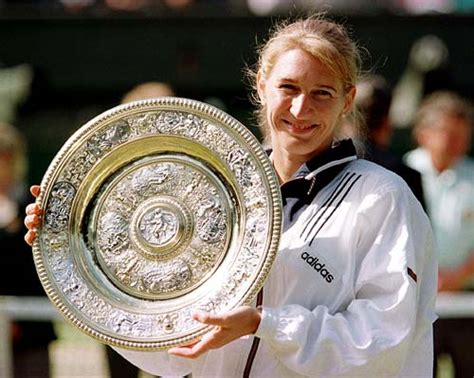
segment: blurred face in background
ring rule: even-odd
[[[465,119],[455,115],[440,113],[435,116],[431,125],[423,127],[417,133],[418,143],[430,153],[433,162],[436,168],[440,171],[448,168],[454,164],[469,151],[471,142],[471,124]]]
[[[13,158],[12,154],[5,152],[0,152],[0,194],[4,194],[4,195],[8,194],[9,190],[10,190],[14,180]]]

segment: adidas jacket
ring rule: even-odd
[[[193,377],[310,377],[343,376],[377,377],[384,376],[414,376],[431,377],[433,365],[432,324],[436,318],[434,310],[437,285],[437,267],[431,229],[426,215],[410,190],[401,178],[373,163],[357,158],[351,140],[346,140],[300,168],[292,180],[281,187],[284,203],[284,227],[279,252],[267,282],[257,299],[263,307],[261,323],[255,335],[239,339],[218,350],[213,350],[195,360],[181,359],[162,352],[141,352],[117,349],[122,355],[146,371],[160,375],[184,375],[192,371]]]

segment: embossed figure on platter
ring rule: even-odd
[[[276,182],[267,157],[259,144],[243,126],[214,108],[191,100],[172,99],[159,101],[154,100],[118,107],[89,122],[68,141],[53,162],[45,178],[44,189],[45,222],[34,251],[43,283],[53,302],[65,315],[82,329],[105,342],[133,348],[162,349],[192,339],[204,331],[201,325],[191,318],[191,308],[219,312],[236,306],[255,295],[273,260],[279,235],[279,197],[274,189]]]
[[[153,245],[160,246],[165,244],[171,240],[176,234],[178,230],[178,222],[176,217],[173,212],[168,211],[165,209],[157,207],[149,210],[141,219],[139,223],[139,229],[143,238],[151,244]]]

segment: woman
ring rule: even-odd
[[[358,51],[343,27],[321,17],[317,17],[279,26],[262,49],[254,78],[261,119],[270,140],[270,156],[279,179],[284,202],[284,230],[277,258],[265,286],[257,299],[256,307],[246,306],[224,314],[195,313],[194,319],[216,327],[194,345],[172,348],[167,353],[118,350],[125,357],[145,370],[155,374],[185,374],[192,372],[194,376],[257,376],[286,377],[343,375],[347,376],[414,375],[432,376],[432,324],[435,319],[436,267],[430,226],[421,206],[401,179],[376,165],[357,158],[353,144],[350,140],[336,141],[335,136],[342,118],[352,110],[359,65]],[[25,239],[30,243],[35,236],[34,228],[38,223],[38,208],[32,205],[25,221],[30,230]]]

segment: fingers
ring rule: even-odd
[[[181,357],[188,358],[197,358],[198,356],[195,351],[195,349],[192,349],[199,343],[195,343],[195,344],[184,346],[171,348],[168,351],[169,354]]]
[[[168,350],[168,353],[176,356],[193,359],[198,357],[210,349],[216,347],[216,342],[218,342],[218,338],[216,338],[216,334],[219,334],[219,327],[218,327],[205,334],[202,339],[195,343],[188,345],[172,348]],[[211,314],[206,312],[200,311],[195,311],[192,315],[193,319],[200,322],[204,324],[217,324],[222,322],[221,316]]]
[[[27,215],[31,215],[35,214],[39,216],[40,214],[41,216],[41,208],[38,204],[34,203],[30,203],[32,204],[27,205],[26,209],[26,213]]]
[[[37,236],[36,228],[39,226],[40,221],[40,217],[35,214],[31,214],[33,215],[27,215],[24,220],[24,223],[28,230],[24,237],[24,241],[25,240],[27,244],[32,245]]]
[[[250,334],[255,332],[259,325],[261,320],[261,315],[255,308],[248,306],[241,306],[231,311],[219,314],[214,314],[201,311],[195,311],[192,315],[193,319],[204,324],[217,326],[230,329],[237,329],[244,333],[241,334]]]
[[[24,237],[27,244],[32,245],[37,236],[36,228],[40,226],[41,220],[41,216],[42,212],[41,208],[38,204],[32,203],[27,206],[25,212],[26,210],[26,215],[24,219],[24,223],[28,230]],[[33,195],[39,194],[39,186],[35,186],[34,187],[30,189]],[[33,188],[36,187],[37,189]]]
[[[24,223],[28,230],[32,230],[36,228],[40,225],[40,218],[38,215],[34,214],[30,215],[27,215],[24,220]]]
[[[37,234],[36,231],[32,230],[30,230],[25,234],[24,239],[28,245],[29,244],[31,246],[36,238]]]
[[[34,197],[38,197],[40,193],[40,186],[38,185],[33,185],[30,187],[30,191],[31,193]]]
[[[221,341],[219,337],[215,337],[218,335],[219,331],[214,330],[205,335],[201,340],[194,344],[189,345],[180,347],[171,348],[168,352],[170,354],[181,357],[194,359],[197,358],[209,350],[217,348],[226,343]]]
[[[194,311],[192,315],[193,319],[200,322],[204,324],[221,326],[225,324],[226,317],[222,315],[216,314],[212,314],[207,312],[199,311]]]
[[[239,338],[244,335],[254,333],[260,322],[261,318],[260,314],[256,309],[249,306],[242,306],[234,310],[220,314],[216,314],[200,311],[194,311],[191,318],[204,324],[214,326],[211,331],[205,334],[200,341],[191,345],[173,348],[169,350],[169,354],[187,358],[196,358],[211,349],[219,348]]]

